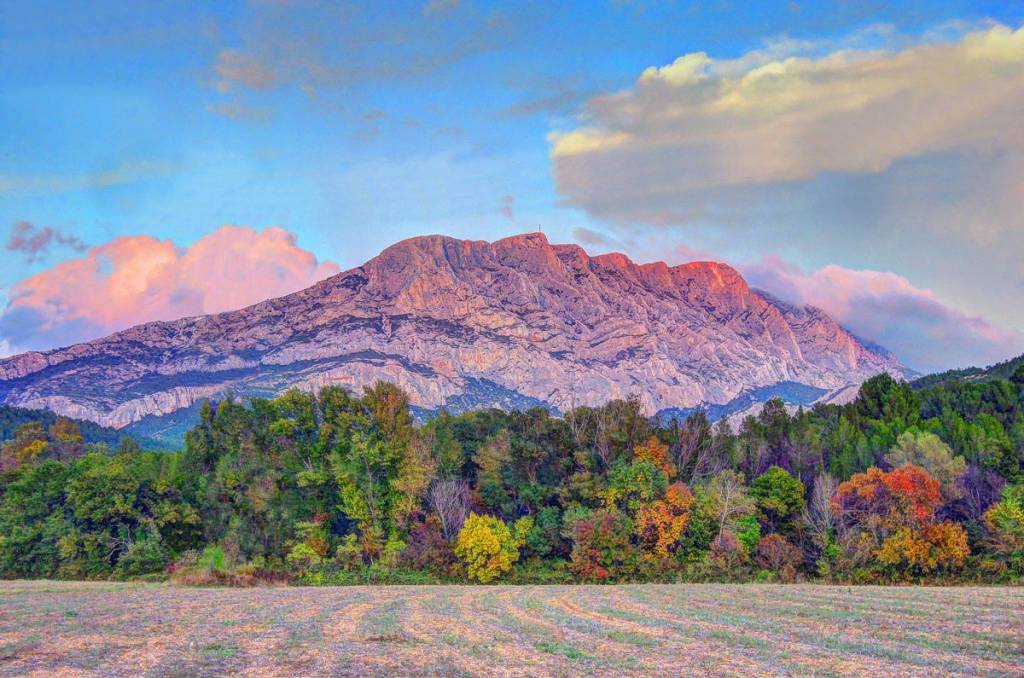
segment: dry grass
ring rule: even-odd
[[[404,587],[193,589],[163,585],[0,581],[0,675],[65,676],[152,675],[157,676],[233,675],[268,676],[327,675],[824,675],[1024,675],[1024,590],[1001,588],[914,588],[795,586],[662,585],[590,587]]]

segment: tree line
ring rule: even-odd
[[[884,374],[865,382],[853,403],[790,411],[776,399],[732,429],[726,421],[712,423],[702,411],[664,424],[644,416],[637,398],[575,409],[558,418],[542,408],[508,412],[496,409],[440,415],[417,427],[405,393],[381,382],[357,395],[333,386],[315,394],[291,391],[271,400],[205,402],[180,452],[152,452],[124,439],[117,449],[83,443],[74,423],[58,418],[49,425],[25,423],[0,452],[0,577],[97,578],[144,577],[199,584],[287,581],[310,583],[474,581],[549,582],[816,580],[853,583],[990,581],[1019,582],[1024,574],[1024,366],[1004,380],[942,383],[919,391]]]

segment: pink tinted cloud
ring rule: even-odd
[[[860,337],[874,341],[891,350],[909,366],[922,371],[934,371],[969,365],[988,365],[1024,352],[1024,333],[997,326],[982,318],[969,315],[946,304],[932,291],[915,287],[908,279],[895,273],[869,270],[855,270],[832,264],[811,273],[773,254],[741,270],[751,286],[763,289],[787,301],[819,307]]]
[[[122,237],[90,249],[83,257],[64,262],[12,286],[9,304],[0,318],[0,340],[6,341],[13,350],[41,349],[87,340],[148,321],[167,320],[240,308],[263,300],[296,291],[340,271],[334,262],[319,262],[314,254],[297,246],[295,236],[282,228],[272,227],[259,231],[248,227],[225,225],[187,247],[177,247],[173,242],[148,236]]]
[[[515,221],[515,216],[514,207],[515,201],[513,196],[509,195],[504,195],[501,201],[500,213],[509,221]]]

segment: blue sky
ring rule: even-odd
[[[150,235],[186,249],[225,224],[283,228],[296,236],[296,246],[347,269],[398,239],[427,232],[489,240],[542,225],[551,240],[581,242],[592,250],[622,249],[639,260],[714,257],[733,263],[752,280],[796,300],[820,303],[857,331],[894,346],[909,364],[927,369],[996,359],[1023,347],[1024,313],[993,297],[1024,294],[1024,272],[1013,265],[1024,189],[1019,139],[997,144],[964,130],[1005,125],[1006,89],[1017,82],[1016,32],[1024,21],[1024,5],[1001,2],[662,2],[496,3],[436,0],[412,3],[221,2],[217,3],[5,3],[0,14],[0,227],[53,233],[26,247],[12,235],[0,275],[0,289],[13,303],[27,280],[122,236]],[[996,28],[1010,35],[992,72],[1007,81],[974,116],[933,138],[889,144],[861,164],[823,163],[744,175],[744,163],[769,166],[762,156],[692,154],[703,163],[724,167],[720,179],[706,186],[676,175],[690,170],[662,161],[698,143],[637,122],[655,116],[664,99],[640,75],[690,54],[708,54],[714,66],[701,66],[701,82],[732,82],[748,72],[747,61],[783,63],[789,56],[813,60],[854,50],[862,63],[935,45],[956,46]],[[45,348],[56,339],[88,338],[33,330],[31,322],[61,323],[52,304],[29,320],[8,308],[0,327],[8,351]],[[981,76],[940,50],[936,74],[948,67],[969,97]],[[669,104],[689,124],[686,83],[675,78]],[[578,153],[570,135],[582,130],[605,145]],[[883,286],[866,301],[837,285]],[[619,152],[604,143],[624,133],[638,146]],[[955,258],[955,234],[977,229]],[[875,134],[856,120],[840,131]],[[924,83],[929,71],[893,71]],[[892,316],[921,320],[894,331]],[[748,124],[718,132],[742,138]],[[862,274],[837,283],[839,270]],[[93,322],[91,333],[118,328]],[[783,152],[811,156],[791,143]],[[980,210],[984,224],[964,223]]]

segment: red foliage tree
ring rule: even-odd
[[[874,557],[881,563],[905,575],[928,574],[940,569],[960,566],[969,553],[966,534],[960,525],[948,522],[937,522],[935,514],[942,503],[941,484],[922,468],[909,465],[887,472],[873,467],[841,484],[832,500],[833,509],[841,519],[841,526],[847,533],[848,543],[871,543]]]

